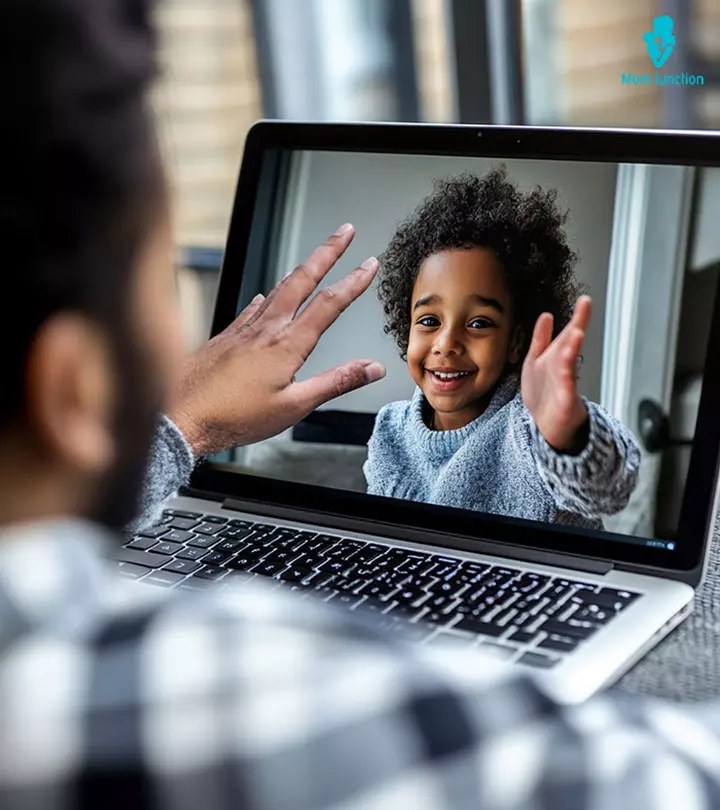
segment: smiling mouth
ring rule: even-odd
[[[460,379],[470,375],[475,372],[468,371],[446,372],[442,372],[426,369],[427,372],[436,378],[443,381]]]

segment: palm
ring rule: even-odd
[[[551,314],[542,314],[536,323],[530,348],[522,368],[521,387],[523,400],[539,429],[549,444],[561,450],[571,446],[587,415],[583,401],[578,392],[576,384],[576,368],[586,330],[590,320],[591,304],[589,297],[583,296],[578,301],[571,321],[553,341],[552,336],[553,321]]]

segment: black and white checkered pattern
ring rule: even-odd
[[[166,808],[170,810],[279,808],[290,810],[433,810],[437,808],[526,808],[530,810],[628,810],[720,807],[720,705],[687,709],[610,696],[573,708],[559,707],[536,683],[470,653],[405,649],[317,603],[250,583],[191,596],[115,579],[101,561],[107,540],[88,524],[53,522],[0,536],[0,808]]]

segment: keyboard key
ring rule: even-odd
[[[532,574],[525,574],[512,582],[510,587],[522,594],[530,594],[542,590],[547,584],[550,578]]]
[[[328,573],[340,573],[348,569],[351,564],[344,560],[327,560],[319,566],[319,570]]]
[[[162,540],[162,541],[153,546],[149,551],[153,554],[164,554],[169,556],[173,556],[184,549],[183,545],[179,543],[169,542]]]
[[[431,611],[422,615],[419,621],[432,625],[443,627],[449,624],[454,617],[449,615],[445,615],[437,611]]]
[[[204,522],[196,526],[193,530],[193,533],[207,535],[215,535],[224,530],[224,526],[220,524]]]
[[[445,632],[440,632],[429,639],[428,643],[434,647],[441,647],[456,648],[472,646],[477,645],[477,639],[473,637],[460,636]]]
[[[335,577],[335,574],[319,571],[314,571],[306,580],[307,585],[313,588],[319,588],[333,581]]]
[[[638,598],[639,598],[640,594],[624,590],[618,590],[610,588],[601,588],[597,596],[608,597],[627,603],[628,604]]]
[[[444,596],[453,595],[466,587],[466,583],[459,581],[457,582],[453,579],[444,579],[428,586],[427,590],[430,592],[439,596]]]
[[[418,617],[423,613],[423,609],[414,607],[410,605],[405,605],[394,601],[395,597],[388,601],[392,605],[387,612],[390,615],[401,618],[407,621],[412,621]]]
[[[191,532],[179,529],[172,529],[171,531],[163,536],[163,540],[173,542],[184,543],[193,539],[193,535]]]
[[[138,535],[142,537],[154,538],[158,538],[167,533],[169,530],[167,526],[154,526],[156,527],[151,527],[138,532]]]
[[[583,582],[563,579],[556,580],[556,582],[561,585],[577,589],[583,589],[593,591],[595,590],[596,586],[592,584]]]
[[[551,618],[538,626],[537,630],[542,630],[550,634],[556,634],[566,636],[574,637],[580,640],[586,639],[593,634],[599,629],[599,625],[593,625],[589,622],[583,622],[572,619],[566,622],[560,622],[552,619]]]
[[[203,517],[202,514],[198,513],[180,510],[163,510],[163,517],[174,517],[182,518],[199,519]]]
[[[169,521],[166,525],[172,529],[186,530],[193,529],[200,523],[197,519],[176,517]]]
[[[583,591],[575,593],[571,598],[570,602],[583,606],[596,607],[604,610],[608,610],[614,613],[618,612],[631,603],[612,595]]]
[[[314,572],[310,569],[296,567],[292,567],[278,574],[278,578],[289,583],[301,583],[306,579],[313,575]]]
[[[364,543],[353,553],[352,558],[353,562],[369,562],[375,559],[386,551],[387,547],[378,544]]]
[[[214,566],[206,566],[192,576],[205,580],[216,581],[220,579],[228,573],[227,569],[221,568]]]
[[[539,635],[535,632],[530,632],[523,630],[518,630],[510,635],[508,640],[523,644],[529,644]]]
[[[506,631],[507,627],[500,627],[491,623],[482,621],[473,617],[466,617],[451,628],[454,630],[460,630],[473,633],[478,633],[486,636],[499,637]]]
[[[179,583],[184,578],[184,574],[174,573],[165,569],[153,571],[141,581],[144,583],[149,583],[166,587],[171,587]]]
[[[124,577],[132,579],[137,579],[149,573],[151,569],[147,568],[147,567],[130,563],[122,562],[118,564],[118,572]]]
[[[256,575],[245,571],[231,571],[229,575],[222,581],[230,583],[233,587],[240,586],[256,578]]]
[[[220,542],[219,538],[215,536],[206,536],[203,535],[199,536],[195,536],[187,542],[189,546],[205,549],[208,549]]]
[[[389,605],[374,598],[368,598],[356,607],[356,612],[369,614],[374,616],[384,614],[384,612],[388,610]]]
[[[303,557],[302,553],[281,547],[272,551],[265,557],[265,561],[270,562],[282,562],[287,564],[291,562],[299,560]]]
[[[320,539],[322,536],[319,535],[308,540],[304,548],[307,552],[315,552],[319,554],[331,547],[334,544],[326,540]]]
[[[575,649],[580,642],[580,639],[571,636],[555,634],[551,634],[538,645],[540,648],[563,652],[570,652]]]
[[[424,606],[433,610],[442,611],[449,606],[454,605],[459,601],[451,595],[444,595],[433,595],[429,600],[424,603]]]
[[[184,559],[175,559],[161,570],[165,571],[169,571],[185,575],[194,573],[196,571],[201,567],[201,563]]]
[[[410,604],[420,603],[420,601],[428,598],[428,593],[420,588],[414,588],[403,585],[399,591],[394,595],[394,599],[401,603]]]
[[[451,563],[444,563],[438,564],[431,570],[428,572],[433,576],[442,579],[447,579],[451,578],[456,574],[460,572],[460,568],[458,560]]]
[[[483,653],[488,654],[495,658],[502,660],[507,660],[513,657],[517,651],[517,648],[505,645],[497,644],[490,642],[481,642],[479,650]]]
[[[557,664],[560,659],[555,657],[551,657],[543,654],[531,652],[525,652],[518,660],[519,663],[538,668],[551,668]]]
[[[219,530],[218,537],[229,539],[243,539],[248,538],[254,535],[253,529],[229,526],[227,527],[215,527]]]
[[[287,567],[285,563],[279,563],[262,561],[253,566],[251,570],[255,573],[265,576],[271,577],[282,571]]]
[[[397,590],[397,586],[392,583],[379,583],[371,579],[366,586],[361,589],[360,593],[366,596],[382,600],[384,600]]]
[[[211,552],[203,558],[203,564],[208,565],[219,566],[226,562],[232,555],[228,552],[215,550]]]
[[[257,525],[247,520],[241,519],[233,519],[228,521],[228,525],[238,527],[244,528],[253,526]]]
[[[180,559],[192,560],[194,561],[203,558],[207,553],[207,549],[189,547],[185,547],[182,551],[178,552],[175,556]]]
[[[119,548],[114,551],[112,555],[113,559],[119,562],[125,562],[142,565],[151,569],[159,569],[172,560],[171,557],[159,554],[152,554],[148,552],[125,548]]]
[[[351,610],[357,606],[363,599],[363,597],[347,593],[339,592],[332,600],[333,605],[339,606]]]
[[[594,604],[584,607],[572,614],[572,618],[576,621],[587,621],[596,624],[605,624],[617,615],[615,611],[610,609],[600,608]]]
[[[142,550],[146,550],[150,548],[156,544],[157,540],[153,538],[149,537],[137,537],[127,544],[127,548],[133,548]]]
[[[512,568],[495,568],[494,572],[498,575],[505,577],[513,578],[522,574],[523,573],[521,570]]]
[[[183,580],[176,586],[176,590],[191,591],[206,591],[210,584],[210,582],[192,577],[192,578]]]
[[[490,569],[490,564],[472,562],[466,561],[462,561],[461,566],[461,570],[465,572],[476,574],[487,573]]]
[[[226,524],[228,522],[228,518],[216,516],[204,515],[203,514],[202,519],[204,523],[212,523],[222,525]]]
[[[216,552],[221,552],[234,553],[244,548],[247,544],[245,540],[236,539],[238,540],[224,540],[213,547]]]

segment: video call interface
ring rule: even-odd
[[[355,239],[321,286],[336,282],[370,256],[381,264],[372,285],[326,332],[296,378],[302,380],[354,358],[373,359],[385,364],[385,378],[331,401],[281,436],[231,452],[217,461],[246,474],[545,523],[623,536],[627,541],[673,550],[691,449],[711,312],[687,314],[696,291],[688,288],[688,206],[702,204],[691,191],[704,168],[606,163],[315,151],[269,152],[264,162],[238,308],[239,313],[257,293],[266,294],[345,221],[355,225]],[[641,429],[640,401],[670,413],[681,401],[684,423],[672,426],[689,441],[658,449]],[[686,246],[669,254],[667,244]],[[666,205],[652,203],[662,192]]]

